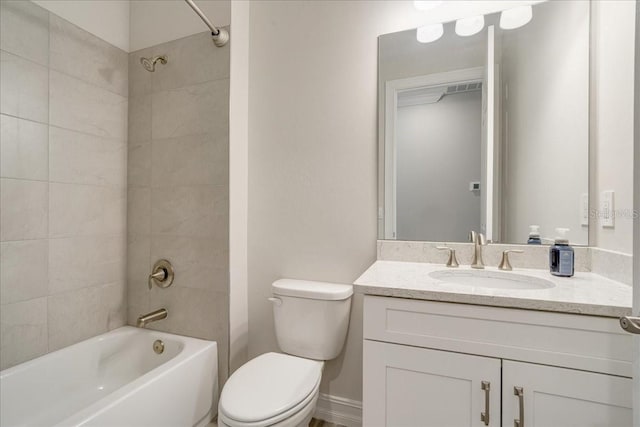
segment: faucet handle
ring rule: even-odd
[[[169,261],[165,259],[161,259],[155,263],[153,267],[152,272],[148,277],[148,287],[150,291],[154,284],[162,288],[168,287],[173,283],[174,277],[174,271],[172,266]]]
[[[439,246],[435,249],[442,250],[448,250],[449,252],[449,256],[446,265],[448,267],[454,268],[459,266],[458,259],[457,261],[455,249],[449,247],[443,246]]]
[[[522,253],[525,251],[521,250],[517,250],[511,249],[509,250],[504,250],[502,256],[502,258],[498,266],[498,269],[506,271],[510,271],[513,270],[509,260],[509,253]]]

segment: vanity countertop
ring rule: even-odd
[[[361,275],[354,283],[355,290],[363,294],[447,302],[493,306],[614,317],[631,315],[632,287],[592,273],[576,272],[572,278],[555,277],[545,270],[523,269],[514,269],[512,273],[545,279],[554,283],[555,287],[544,289],[498,289],[454,284],[435,279],[428,275],[434,271],[451,270],[440,264],[378,260]],[[457,271],[471,270],[470,266],[460,266]],[[485,271],[497,271],[499,269],[487,267]]]

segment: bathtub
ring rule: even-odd
[[[90,426],[119,427],[160,426],[175,427],[206,426],[217,411],[217,343],[126,326],[0,372],[0,423],[1,427],[26,426]],[[152,344],[158,339],[164,342],[164,351],[157,355]]]

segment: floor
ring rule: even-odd
[[[345,426],[328,422],[326,421],[320,420],[313,418],[309,424],[309,427],[345,427]]]

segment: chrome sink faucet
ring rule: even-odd
[[[144,328],[148,324],[166,318],[168,313],[166,309],[162,308],[154,311],[144,315],[139,316],[137,320],[137,327]]]
[[[474,244],[473,256],[471,262],[471,268],[480,269],[484,269],[485,267],[483,262],[482,253],[482,246],[487,244],[485,236],[483,234],[472,231],[469,234],[469,241]]]

